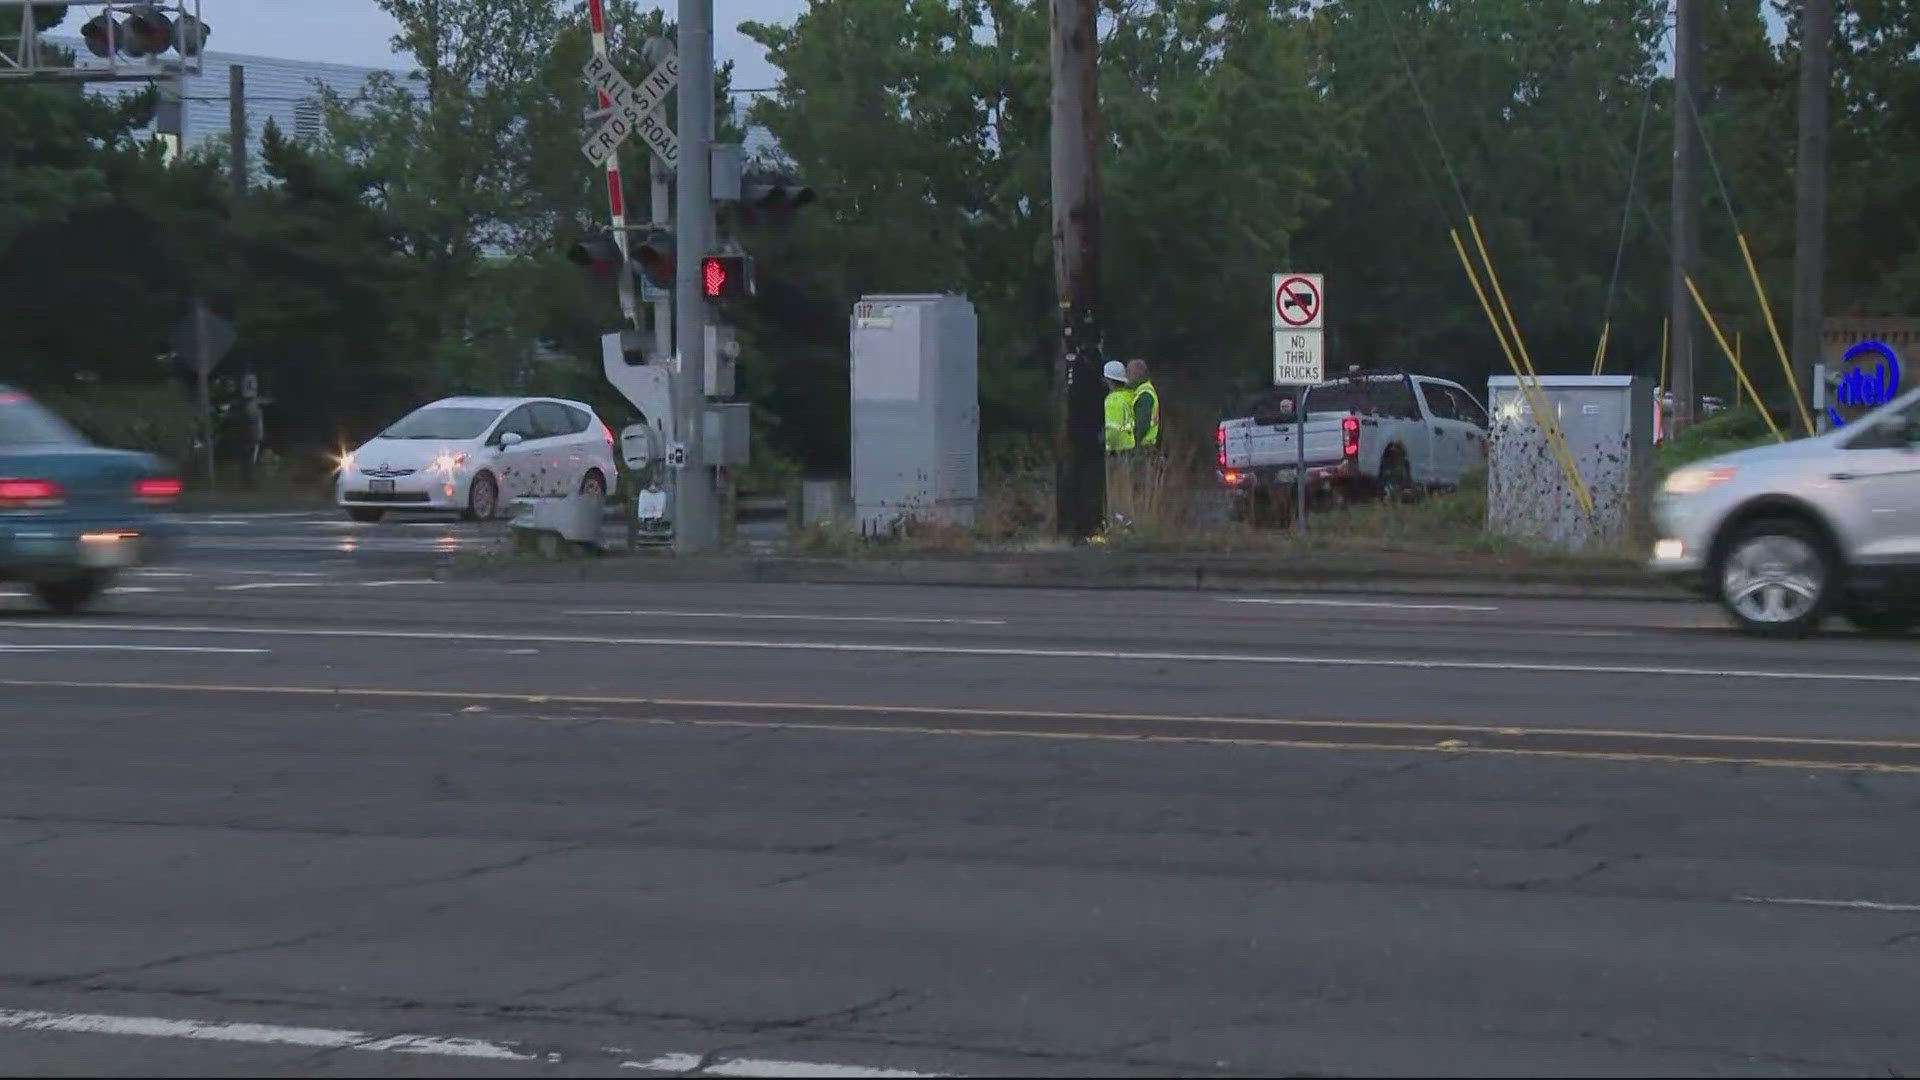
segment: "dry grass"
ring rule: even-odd
[[[1574,564],[1589,566],[1636,562],[1640,548],[1633,544],[1577,554],[1544,551],[1486,530],[1487,496],[1484,475],[1471,476],[1458,490],[1402,502],[1376,501],[1309,514],[1307,531],[1252,526],[1229,520],[1212,472],[1188,458],[1169,456],[1137,460],[1109,475],[1110,528],[1094,542],[1114,549],[1146,552],[1269,555],[1277,559],[1293,554],[1360,554],[1492,558],[1533,565]],[[868,542],[846,527],[820,527],[796,537],[796,551],[846,557],[897,554],[1009,553],[1065,550],[1072,546],[1052,536],[1053,478],[1051,467],[1034,466],[1002,474],[983,484],[973,529],[908,522],[897,537]]]

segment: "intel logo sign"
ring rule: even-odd
[[[1843,357],[1843,364],[1854,365],[1838,380],[1835,397],[1836,405],[1854,411],[1867,411],[1892,401],[1900,392],[1901,372],[1898,357],[1891,347],[1881,341],[1863,341],[1849,348]],[[1828,406],[1829,419],[1836,428],[1847,423],[1835,406]],[[1871,369],[1864,367],[1866,360],[1878,356],[1878,360]]]

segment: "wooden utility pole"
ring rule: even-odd
[[[1813,394],[1814,368],[1820,362],[1824,307],[1825,225],[1831,42],[1833,31],[1833,0],[1807,0],[1802,4],[1796,178],[1795,251],[1790,354],[1803,393]]]
[[[1105,462],[1102,438],[1102,385],[1098,312],[1100,260],[1099,111],[1097,72],[1096,0],[1051,0],[1050,36],[1051,92],[1051,186],[1053,258],[1061,324],[1055,371],[1056,530],[1061,537],[1079,542],[1100,532],[1105,515]]]
[[[1697,316],[1687,285],[1688,277],[1697,275],[1700,258],[1698,164],[1700,140],[1696,110],[1701,68],[1701,35],[1700,0],[1675,0],[1674,125],[1670,302],[1672,426],[1668,437],[1692,425],[1698,412],[1695,373]]]
[[[229,129],[231,181],[236,212],[248,191],[249,183],[248,149],[247,145],[248,129],[244,66],[236,64],[229,66]]]

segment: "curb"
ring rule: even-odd
[[[1221,592],[1382,593],[1460,597],[1691,601],[1688,593],[1634,568],[1501,565],[1462,559],[1440,563],[1383,556],[1316,558],[1078,553],[982,557],[926,557],[840,559],[798,556],[677,556],[662,552],[549,562],[516,559],[456,560],[443,571],[449,579],[512,582],[593,582],[645,584],[833,584]]]

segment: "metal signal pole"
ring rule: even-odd
[[[679,0],[678,27],[681,75],[677,90],[679,151],[677,179],[675,286],[674,290],[676,357],[672,381],[676,433],[684,452],[675,484],[674,550],[679,553],[709,552],[718,546],[717,510],[713,479],[708,473],[702,446],[705,411],[705,347],[709,313],[702,282],[702,261],[709,251],[714,230],[711,178],[711,149],[714,115],[713,0]]]
[[[1688,277],[1696,274],[1700,259],[1699,195],[1697,165],[1700,138],[1695,107],[1702,62],[1700,0],[1675,0],[1674,127],[1670,301],[1673,420],[1671,436],[1692,425],[1698,409],[1695,375],[1697,315],[1687,286]]]

